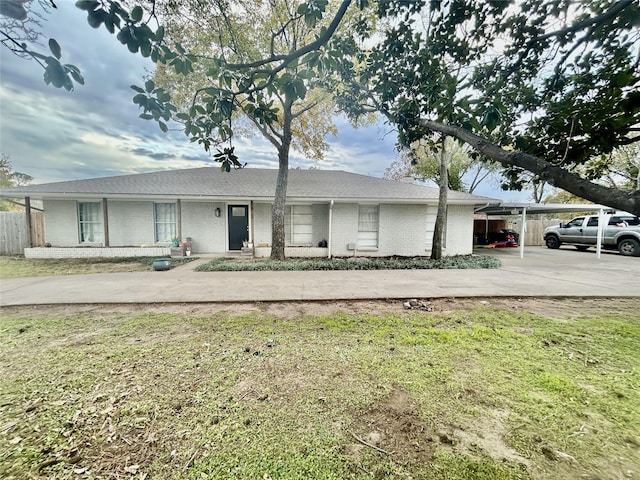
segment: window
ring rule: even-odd
[[[288,207],[285,212],[285,238],[288,245],[313,245],[313,217],[311,205],[294,205]]]
[[[78,211],[79,229],[80,243],[98,243],[102,242],[103,236],[103,231],[100,217],[101,203],[99,202],[78,202]]]
[[[588,228],[589,227],[596,226],[597,228],[598,224],[598,217],[590,217],[587,223]]]
[[[245,217],[246,215],[246,208],[248,207],[240,206],[233,206],[231,209],[231,216],[236,217]]]
[[[609,225],[615,225],[617,226],[622,225],[625,223],[629,226],[636,226],[640,225],[640,221],[638,217],[625,215],[623,216],[617,216],[611,217],[610,222],[609,220]]]
[[[565,228],[580,227],[581,227],[584,221],[584,217],[578,217],[573,219],[565,225]]]
[[[161,242],[168,242],[173,240],[177,236],[176,213],[176,203],[154,203],[155,213],[155,231],[156,241]]]
[[[378,248],[379,209],[378,205],[359,205],[358,224],[358,248]]]

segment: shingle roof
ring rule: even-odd
[[[195,198],[227,200],[239,199],[269,200],[274,198],[277,174],[275,169],[247,168],[226,173],[214,166],[190,169],[176,170],[60,182],[20,187],[0,191],[0,196],[30,196],[34,198],[78,198],[95,197],[118,198],[142,198],[147,197],[191,199]],[[436,203],[438,199],[438,189],[429,187],[340,171],[324,170],[303,170],[291,169],[289,173],[287,198],[291,200],[335,200],[339,201],[356,200]],[[452,191],[448,193],[450,203],[479,204],[499,202],[495,199]]]

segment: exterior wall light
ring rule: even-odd
[[[215,215],[216,217],[220,217],[221,215],[221,210],[219,207],[215,209]]]

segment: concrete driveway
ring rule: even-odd
[[[166,272],[115,273],[49,277],[34,277],[2,280],[0,284],[0,302],[1,306],[48,304],[226,302],[328,300],[407,298],[471,297],[535,297],[540,296],[563,297],[640,297],[640,258],[623,257],[614,253],[605,253],[598,260],[594,252],[580,252],[572,248],[551,250],[541,247],[528,247],[522,260],[517,249],[479,249],[474,253],[497,256],[502,262],[502,268],[489,270],[416,270],[273,272],[195,272],[194,268],[208,259],[202,259]]]

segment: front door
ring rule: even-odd
[[[248,207],[247,205],[228,205],[228,221],[229,243],[229,250],[241,250],[243,245],[243,241],[247,241],[249,236]]]

